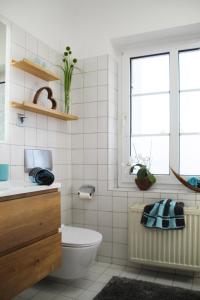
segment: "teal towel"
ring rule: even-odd
[[[141,224],[148,228],[169,229],[181,229],[185,227],[184,212],[184,208],[183,210],[184,204],[181,202],[177,202],[173,200],[169,199],[165,199],[150,205],[146,205],[143,212],[141,220]]]
[[[194,187],[198,187],[199,183],[200,185],[200,180],[196,177],[192,177],[188,179],[187,182]]]

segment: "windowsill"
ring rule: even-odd
[[[159,188],[161,187],[153,187],[145,191],[141,190],[135,186],[131,187],[122,187],[112,188],[108,189],[111,190],[114,192],[128,192],[137,194],[141,196],[146,194],[150,195],[151,194],[183,194],[194,195],[198,195],[198,193],[183,187],[182,189],[181,185],[178,184],[177,183],[176,188],[171,188],[166,186],[166,187]]]

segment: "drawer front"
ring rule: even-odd
[[[0,202],[0,256],[1,256],[19,248],[27,245],[44,237],[46,237],[54,233],[58,232],[58,228],[60,227],[60,192],[53,192],[40,195]]]
[[[60,233],[51,236],[33,244],[16,251],[7,255],[0,257],[0,300],[9,300],[16,295],[25,289],[29,287],[46,276],[52,271],[59,267],[61,262],[61,237]]]

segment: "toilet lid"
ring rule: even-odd
[[[63,226],[61,227],[62,237],[62,244],[66,246],[75,247],[85,247],[94,245],[100,243],[102,239],[102,235],[98,232],[96,231],[83,228],[73,227],[67,226]]]

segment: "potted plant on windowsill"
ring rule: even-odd
[[[141,154],[137,154],[134,144],[133,146],[135,153],[135,157],[130,157],[128,165],[130,167],[129,172],[130,175],[136,175],[135,182],[139,189],[142,190],[148,190],[156,181],[156,177],[150,172],[151,162],[151,147],[150,150],[150,155],[146,157],[142,156]]]
[[[139,163],[135,164],[136,165],[131,166],[129,173],[130,174],[132,175],[135,168],[138,167],[140,167],[139,168],[136,175],[135,182],[137,186],[138,186],[140,190],[148,190],[156,181],[156,177],[148,170],[147,166]]]

